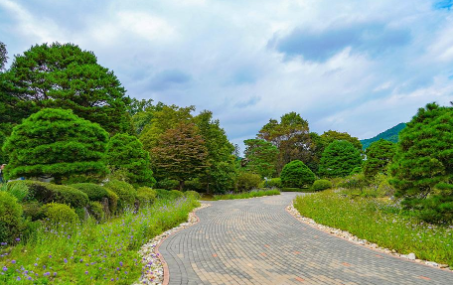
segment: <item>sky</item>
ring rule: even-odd
[[[76,0],[0,0],[0,38],[7,46],[11,62],[16,54],[20,54],[35,44],[58,42],[65,43],[70,42],[95,53],[100,64],[114,71],[130,97],[151,99],[181,106],[195,105],[198,111],[211,110],[227,133],[229,139],[243,147],[242,141],[254,137],[270,118],[278,119],[287,112],[295,111],[309,122],[310,130],[321,133],[330,129],[348,133],[361,139],[369,138],[401,122],[408,122],[419,108],[433,101],[446,106],[453,98],[453,0],[373,0],[177,0]]]

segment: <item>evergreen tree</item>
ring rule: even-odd
[[[130,130],[130,123],[126,111],[126,107],[130,102],[130,98],[125,96],[125,90],[113,72],[99,65],[93,52],[83,51],[77,46],[72,44],[61,44],[55,43],[50,45],[46,44],[38,45],[32,47],[22,55],[16,56],[10,69],[2,75],[1,98],[4,105],[0,110],[0,123],[20,124],[21,120],[44,108],[56,108],[71,109],[75,115],[99,124],[111,134],[118,132],[126,132]]]
[[[345,177],[351,174],[354,168],[361,166],[362,161],[359,150],[354,146],[351,142],[343,140],[336,140],[327,146],[323,153],[320,164],[320,168],[319,172],[322,177],[332,178],[337,177]]]
[[[22,124],[15,127],[2,150],[9,155],[9,163],[6,168],[6,172],[9,178],[24,177],[28,178],[41,177],[52,177],[57,184],[69,180],[79,178],[88,180],[104,178],[108,171],[104,161],[106,146],[108,139],[108,133],[98,125],[74,115],[71,110],[53,109],[43,109],[24,120]]]
[[[343,140],[347,141],[351,143],[360,151],[362,150],[362,145],[359,139],[355,137],[353,137],[349,134],[346,132],[341,132],[330,130],[326,132],[324,132],[321,136],[321,137],[324,141],[324,145],[327,146],[333,142],[337,140]]]
[[[386,140],[382,139],[378,141],[374,142],[367,148],[366,153],[367,159],[364,163],[363,169],[365,175],[368,179],[373,177],[379,173],[384,173],[385,175],[387,171],[387,167],[392,160],[395,153],[396,148],[396,144]]]
[[[295,160],[285,165],[280,176],[283,187],[296,188],[301,188],[310,187],[314,182],[316,178],[313,172],[302,162],[298,160]]]
[[[246,168],[251,172],[258,174],[262,177],[272,178],[276,173],[275,165],[279,150],[272,144],[264,140],[258,139],[251,139],[243,141],[246,146],[245,154],[246,164]]]
[[[125,171],[127,178],[127,182],[137,187],[140,186],[145,186],[152,187],[156,182],[153,176],[150,163],[150,156],[148,152],[144,150],[140,141],[134,136],[126,134],[117,134],[109,140],[107,147],[107,155],[106,160],[109,166],[112,171]]]

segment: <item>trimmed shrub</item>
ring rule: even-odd
[[[316,191],[320,191],[333,188],[332,187],[332,183],[331,182],[327,180],[321,179],[322,180],[318,180],[313,183],[312,189]]]
[[[108,189],[106,189],[108,194],[108,199],[109,205],[108,203],[110,213],[113,214],[116,212],[119,198],[117,194],[114,192]]]
[[[303,162],[298,160],[295,160],[285,165],[281,173],[281,178],[282,186],[288,188],[300,188],[309,187],[312,185],[316,178],[314,174]]]
[[[23,210],[20,204],[18,203],[16,198],[6,192],[0,191],[0,241],[4,242],[13,243],[15,239],[19,237],[21,233],[22,217]]]
[[[103,187],[99,185],[91,183],[80,183],[78,184],[74,184],[69,186],[76,189],[77,189],[85,193],[88,197],[90,201],[102,201],[102,199],[108,197],[108,193],[106,189]]]
[[[179,181],[174,180],[164,179],[165,180],[161,180],[156,183],[156,188],[161,189],[167,190],[171,190],[175,189],[179,187]]]
[[[205,188],[199,180],[200,179],[191,179],[193,180],[186,181],[184,184],[184,190],[189,191],[193,190],[197,191],[201,191],[205,190]],[[175,188],[171,188],[173,189],[177,188],[176,186]]]
[[[79,222],[79,218],[75,211],[70,207],[68,205],[56,203],[51,203],[43,206],[43,210],[44,214],[48,219],[49,223],[55,226],[57,225],[61,225],[65,223],[72,224]]]
[[[88,206],[88,210],[91,215],[98,221],[100,221],[104,220],[105,216],[104,210],[102,204],[98,202],[90,202]]]
[[[121,181],[114,180],[107,183],[104,186],[112,191],[116,194],[117,194],[119,198],[117,206],[118,211],[119,210],[123,210],[128,207],[133,207],[136,199],[137,197],[137,192],[132,185],[129,184],[125,182]]]
[[[137,189],[137,198],[139,201],[141,206],[142,205],[152,205],[155,200],[157,195],[156,191],[148,187],[141,187]]]
[[[29,218],[33,221],[40,220],[44,218],[44,213],[42,207],[42,205],[37,201],[33,201],[26,203],[22,204],[23,212],[24,216],[27,217],[31,217]]]
[[[190,197],[196,200],[200,200],[201,199],[201,195],[198,192],[194,191],[187,191],[185,192],[184,193],[185,197],[189,198]]]
[[[180,191],[176,190],[172,190],[171,189],[170,194],[174,199],[182,198],[184,197],[184,193]]]
[[[171,196],[170,191],[163,189],[156,189],[155,188],[156,194],[157,199],[162,200],[170,200],[171,198]]]
[[[71,187],[61,185],[57,185],[49,183],[36,181],[24,181],[28,187],[31,195],[38,201],[45,204],[53,202],[67,204],[75,208],[82,208],[87,206],[89,200],[87,195],[81,191]]]
[[[238,190],[243,191],[249,191],[255,188],[258,188],[261,182],[261,178],[259,175],[251,173],[243,172],[245,173],[240,174],[237,179],[237,184]]]
[[[280,188],[282,187],[281,178],[273,178],[267,181],[267,187],[265,188]],[[266,186],[266,183],[265,184]]]

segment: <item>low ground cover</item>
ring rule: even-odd
[[[329,190],[312,195],[298,196],[294,201],[294,207],[299,211],[301,215],[312,219],[321,224],[347,231],[360,238],[377,244],[382,247],[393,249],[403,254],[414,253],[419,258],[453,266],[453,226],[427,224],[412,216],[404,214],[400,207],[386,199],[372,199],[360,197],[352,199],[342,191],[335,190]]]
[[[136,281],[140,276],[142,267],[139,258],[138,249],[151,238],[185,221],[190,211],[200,204],[196,200],[189,196],[174,200],[158,200],[151,206],[141,208],[135,215],[133,208],[126,209],[121,216],[106,223],[99,224],[93,219],[74,226],[64,223],[54,228],[43,226],[34,233],[26,243],[21,241],[14,248],[2,242],[0,249],[0,265],[1,271],[0,284],[55,284],[107,284],[113,281],[117,284],[130,284]]]
[[[215,195],[211,197],[203,197],[202,200],[208,200],[212,201],[225,200],[244,199],[251,198],[269,196],[280,195],[280,191],[275,189],[271,189],[273,190],[258,190],[249,192],[241,193],[229,194],[219,195]]]

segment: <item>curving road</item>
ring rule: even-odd
[[[169,237],[161,246],[159,250],[168,264],[171,284],[239,284],[377,284],[448,284],[453,285],[453,273],[403,260],[359,246],[317,230],[298,221],[285,211],[286,207],[297,194],[291,193],[284,193],[279,196],[241,200],[211,202],[212,206],[201,210],[197,214],[200,219],[199,223]]]

